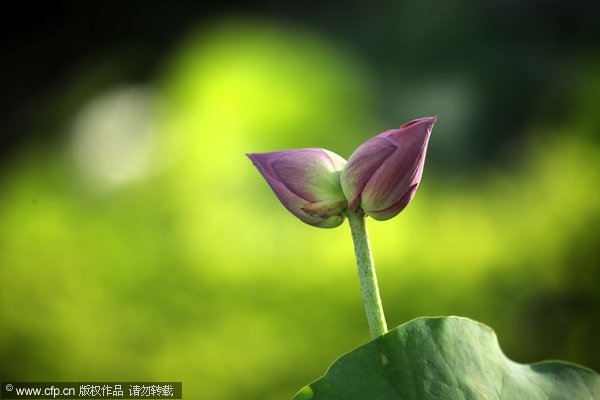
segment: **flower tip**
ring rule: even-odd
[[[255,154],[256,153],[245,153],[245,156],[249,159],[254,163],[256,161]]]
[[[428,128],[431,129],[437,121],[438,117],[439,116],[434,116],[432,117],[427,117],[426,119],[428,122]]]
[[[245,154],[258,169],[263,173],[267,171],[272,169],[270,165],[277,157],[277,152],[272,152],[270,153],[247,153]]]
[[[398,129],[405,129],[412,126],[417,125],[422,125],[426,126],[428,130],[432,130],[431,129],[437,120],[438,116],[435,116],[431,117],[425,117],[416,119],[406,123],[399,127]]]
[[[429,134],[431,134],[432,129],[436,122],[438,117],[436,116],[432,116],[434,117],[427,117],[423,119],[426,120],[426,125],[428,133]]]
[[[260,161],[260,157],[261,153],[247,153],[245,154],[251,161],[255,162],[259,162]]]

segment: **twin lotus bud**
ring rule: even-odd
[[[421,179],[429,137],[436,117],[416,119],[398,128],[384,132],[366,141],[351,155],[347,162],[340,156],[327,150],[315,148],[247,154],[269,184],[280,201],[287,209],[305,223],[322,228],[333,228],[343,223],[345,211],[357,212],[361,211],[377,220],[386,220],[395,216],[405,208],[413,197]]]

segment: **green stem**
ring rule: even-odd
[[[362,213],[354,213],[348,210],[347,214],[351,230],[354,246],[362,294],[369,328],[372,338],[376,338],[388,332],[380,297],[374,265],[365,222],[365,215]]]

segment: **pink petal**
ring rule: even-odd
[[[331,188],[327,180],[339,181],[339,172],[345,163],[343,159],[335,154],[321,149],[302,149],[298,150],[288,150],[265,153],[255,153],[247,155],[268,183],[281,203],[293,214],[305,223],[315,226],[327,228],[337,226],[343,222],[343,217],[335,216],[324,218],[309,215],[302,209],[312,204],[312,200],[319,191],[326,192]],[[338,197],[344,199],[338,182],[337,189]],[[319,171],[326,182],[322,182],[313,175],[319,176]],[[312,172],[309,168],[311,166],[315,168]],[[282,178],[288,181],[284,182]]]
[[[378,137],[387,140],[396,145],[396,150],[387,158],[378,170],[374,173],[362,192],[362,200],[361,205],[365,212],[378,212],[402,203],[401,201],[409,191],[413,192],[408,201],[412,198],[422,176],[427,146],[431,131],[435,118],[423,118],[404,125],[400,128],[383,133]]]
[[[272,168],[280,181],[284,183],[289,190],[298,196],[308,201],[313,202],[329,199],[342,199],[343,195],[341,191],[339,174],[345,162],[342,158],[335,154],[322,149],[301,149],[287,151],[277,159],[271,163]]]
[[[382,221],[387,220],[392,218],[398,214],[407,206],[414,196],[415,193],[418,186],[417,183],[409,188],[409,191],[402,196],[396,203],[389,207],[385,209],[372,211],[367,211],[369,216],[376,220]]]
[[[373,175],[383,164],[388,157],[395,151],[396,147],[393,143],[384,138],[374,137],[362,144],[350,157],[341,177],[342,189],[348,201],[349,210],[356,211],[360,204],[363,190]]]

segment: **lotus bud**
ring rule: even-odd
[[[422,175],[428,142],[436,117],[429,117],[415,120],[405,124],[399,128],[384,132],[366,141],[351,155],[341,176],[342,191],[348,200],[348,209],[356,213],[360,209],[366,214],[377,220],[386,220],[395,216],[405,208],[413,197],[418,187]]]
[[[344,219],[343,213],[347,206],[347,202],[343,194],[340,183],[340,175],[346,163],[344,159],[338,155],[327,150],[316,148],[308,149],[286,150],[276,152],[247,154],[271,187],[282,204],[293,214],[305,223],[322,228],[332,228],[341,224]]]

